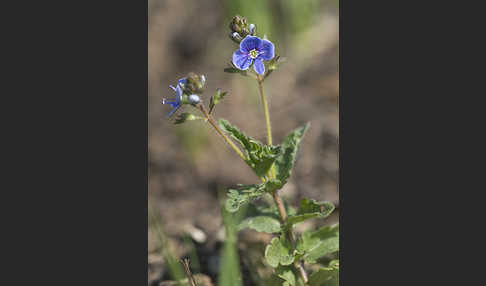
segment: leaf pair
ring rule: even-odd
[[[246,135],[237,128],[224,119],[219,119],[219,124],[222,130],[228,134],[242,146],[246,154],[245,162],[250,166],[259,177],[265,177],[272,166],[275,166],[277,180],[271,180],[266,183],[264,188],[262,184],[258,185],[252,185],[248,191],[255,194],[253,190],[256,186],[257,189],[265,188],[269,192],[280,189],[283,187],[290,177],[296,158],[299,145],[304,135],[310,124],[308,123],[301,127],[296,129],[286,137],[280,146],[268,146]],[[233,212],[237,210],[243,204],[249,201],[250,197],[242,195],[234,190],[230,190],[229,199],[227,203],[228,211]],[[293,218],[292,224],[299,222],[307,218],[305,216]],[[319,215],[314,214],[306,216],[315,217]],[[259,196],[265,192],[258,192]],[[253,194],[252,198],[258,197]]]
[[[227,133],[241,145],[246,152],[246,158],[245,162],[250,166],[259,177],[264,177],[267,173],[274,162],[280,154],[281,150],[280,146],[269,146],[264,144],[259,141],[247,136],[236,127],[230,124],[227,120],[223,119],[219,119],[219,124],[223,131]]]
[[[308,263],[316,263],[317,259],[329,254],[333,253],[339,250],[339,225],[322,227],[315,231],[306,231],[298,238],[295,251],[292,251],[290,243],[282,234],[280,237],[274,237],[269,245],[268,244],[265,250],[265,257],[268,264],[276,269],[279,265],[286,266],[292,264],[296,260],[302,259]]]
[[[252,205],[247,211],[247,216],[239,225],[239,229],[250,228],[260,232],[271,233],[279,233],[282,229],[278,212],[276,208],[271,209],[267,208],[259,208]],[[292,227],[293,225],[308,219],[317,218],[324,218],[330,215],[334,209],[334,205],[329,202],[318,202],[304,198],[301,202],[301,205],[297,212],[289,213],[287,224],[283,227]],[[254,194],[254,197],[258,197],[258,194]]]

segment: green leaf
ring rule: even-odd
[[[230,212],[235,212],[244,204],[248,203],[249,201],[257,199],[267,192],[272,192],[281,185],[278,180],[270,180],[263,183],[258,184],[244,185],[238,185],[238,190],[230,189],[228,193],[228,198],[225,205],[226,209]]]
[[[324,218],[328,216],[332,213],[335,208],[331,202],[323,201],[325,202],[317,202],[314,200],[309,200],[305,198],[301,200],[301,205],[299,209],[295,215],[289,215],[287,223],[289,227],[290,226],[312,218]]]
[[[276,55],[273,59],[269,61],[268,65],[268,69],[271,70],[275,70],[279,68],[279,66],[285,62],[286,62],[286,58]]]
[[[338,286],[339,284],[339,261],[334,261],[329,264],[329,267],[325,267],[321,268],[310,275],[309,280],[309,286]]]
[[[328,226],[322,227],[315,231],[306,231],[298,238],[296,248],[297,252],[301,254],[301,258],[306,262],[311,263],[316,263],[316,260],[321,257],[339,250],[339,224],[334,226]]]
[[[276,268],[279,264],[284,266],[292,264],[294,260],[294,257],[291,253],[291,247],[289,242],[282,236],[280,238],[276,237],[272,239],[270,244],[266,246],[265,253],[265,257],[268,264],[273,267]]]
[[[210,114],[211,114],[213,109],[214,109],[215,105],[219,103],[219,101],[225,97],[228,93],[226,92],[221,92],[221,89],[217,89],[216,93],[210,98],[209,113]]]
[[[224,71],[224,72],[229,73],[238,73],[242,72],[238,69],[233,67],[227,67],[229,68],[225,68]]]
[[[273,71],[278,69],[286,60],[286,58],[281,57],[277,55],[274,58],[268,62],[267,67],[267,71],[265,75],[264,74],[264,79],[266,79]]]
[[[244,228],[250,228],[255,230],[259,232],[272,233],[277,233],[281,231],[280,221],[279,220],[269,216],[256,216],[252,217],[249,217],[244,220],[239,224],[239,228],[240,230]]]
[[[224,69],[224,72],[229,73],[238,73],[244,76],[248,76],[248,74],[246,70],[241,70],[237,68],[236,67],[231,61],[230,66],[230,67]]]
[[[309,127],[311,123],[306,123],[303,127],[298,128],[293,131],[286,137],[281,145],[282,150],[275,162],[275,167],[277,175],[277,179],[279,179],[284,186],[291,174],[292,169],[294,165],[299,145],[306,131]]]
[[[219,124],[222,130],[230,135],[234,139],[242,146],[246,153],[246,158],[245,162],[252,168],[259,177],[264,177],[267,173],[274,162],[281,153],[281,146],[269,146],[262,143],[248,136],[243,133],[237,128],[224,119],[219,119]],[[280,184],[278,187],[280,188],[284,184]]]
[[[278,266],[275,270],[276,275],[285,281],[283,285],[288,285],[295,286],[296,284],[296,277],[290,266]]]
[[[229,190],[228,194],[228,199],[226,200],[225,207],[228,212],[236,212],[240,207],[242,205],[248,202],[249,199],[247,195],[243,194],[241,194],[236,190]]]

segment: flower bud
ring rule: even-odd
[[[230,32],[229,36],[230,36],[231,39],[237,43],[240,43],[243,38],[236,32]]]
[[[231,22],[229,27],[232,32],[236,32],[240,34],[247,28],[248,22],[246,18],[238,15],[237,15],[233,17],[232,22]]]
[[[186,94],[202,94],[204,91],[204,87],[206,80],[206,79],[204,75],[198,75],[194,73],[190,72],[186,78],[186,83],[184,86],[184,90]]]
[[[233,40],[238,43],[244,38],[248,35],[255,35],[256,33],[256,26],[253,24],[248,24],[248,20],[244,17],[238,15],[234,17],[233,17],[232,21],[229,26],[230,30],[231,30],[230,37]]]
[[[200,102],[200,99],[198,95],[193,94],[189,96],[188,99],[189,104],[190,104],[194,105]]]
[[[249,28],[250,35],[255,36],[256,34],[256,28],[255,24],[251,24],[250,23]]]

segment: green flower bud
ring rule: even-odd
[[[230,38],[236,42],[238,43],[244,38],[248,35],[255,35],[256,33],[256,26],[253,24],[248,24],[248,20],[244,17],[237,15],[233,17],[232,21],[229,26],[230,30],[231,30],[230,34]]]
[[[233,17],[232,21],[229,26],[231,31],[236,32],[240,34],[246,29],[248,28],[248,22],[246,18],[238,15],[237,15]]]
[[[202,94],[204,91],[204,87],[206,80],[205,76],[203,75],[198,75],[194,73],[190,72],[186,78],[186,82],[184,86],[184,90],[186,94]]]

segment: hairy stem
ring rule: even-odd
[[[272,142],[272,133],[270,117],[267,99],[265,95],[264,88],[263,78],[259,75],[257,75],[257,80],[259,89],[259,93],[261,98],[264,110],[267,134],[267,144],[269,145],[273,145]],[[270,173],[272,178],[276,179],[276,175],[274,166],[273,163],[270,169]]]
[[[259,88],[259,91],[263,106],[264,110],[265,119],[267,132],[267,141],[268,145],[272,145],[272,135],[270,118],[268,104],[265,94],[264,89],[263,78],[259,75],[257,75],[257,80]],[[287,215],[285,207],[283,201],[280,196],[278,189],[273,192],[273,199],[278,209],[279,214],[284,224],[287,222]],[[307,274],[300,261],[295,261],[294,266],[302,279],[305,285],[308,285],[308,278]],[[286,234],[293,248],[295,249],[296,243],[295,235],[294,235],[292,227],[289,227]],[[276,174],[274,165],[272,165],[270,171],[271,177],[276,179]]]
[[[213,118],[206,110],[203,104],[199,104],[199,108],[203,114],[210,124],[214,127],[218,134],[222,136],[223,138],[227,143],[239,156],[242,160],[246,162],[246,158],[244,154],[242,152],[233,142],[221,129]],[[259,177],[259,178],[262,182],[266,181],[263,178]]]

